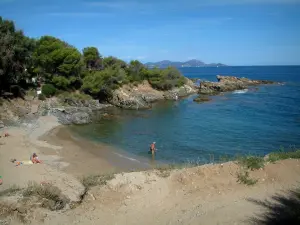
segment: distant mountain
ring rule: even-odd
[[[157,62],[151,62],[145,63],[146,66],[152,68],[154,67],[165,68],[169,66],[178,67],[215,67],[226,66],[225,64],[217,63],[215,63],[207,64],[199,60],[193,59],[185,62],[175,62],[167,60],[165,60]]]

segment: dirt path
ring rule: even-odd
[[[293,188],[297,185],[300,178],[300,160],[286,160],[272,164],[268,164],[264,169],[251,172],[252,177],[259,179],[257,184],[250,187],[236,182],[236,173],[238,166],[233,163],[227,163],[223,165],[211,165],[171,172],[170,176],[165,178],[161,177],[158,172],[139,172],[120,174],[106,186],[94,188],[90,190],[86,199],[79,207],[66,213],[53,216],[49,215],[45,221],[45,224],[81,224],[85,225],[100,224],[130,224],[134,225],[145,224],[188,224],[192,225],[205,224],[211,225],[222,224],[249,224],[249,218],[257,213],[262,212],[262,209],[247,199],[251,198],[263,200],[279,192]]]

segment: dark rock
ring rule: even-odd
[[[56,116],[59,122],[66,125],[71,124],[85,124],[90,123],[93,119],[97,111],[101,110],[112,105],[98,103],[100,102],[96,100],[70,100],[64,101],[64,106],[59,102],[52,99],[48,100],[43,102],[39,105],[38,114],[42,116],[50,114]]]
[[[194,99],[192,100],[198,103],[207,102],[212,100],[212,99],[205,95],[200,95]]]
[[[225,92],[237,90],[241,90],[245,89],[249,86],[259,85],[264,84],[273,84],[277,82],[262,80],[252,80],[245,78],[240,78],[232,76],[223,76],[217,75],[218,82],[201,82],[200,84],[199,93],[202,94],[215,95],[221,92]]]

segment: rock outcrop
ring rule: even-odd
[[[194,83],[188,79],[184,86],[167,91],[159,91],[152,88],[148,81],[144,81],[144,82],[136,86],[130,85],[125,85],[121,88],[118,89],[113,92],[113,96],[111,100],[110,99],[110,104],[121,108],[128,109],[146,109],[151,108],[151,103],[166,99],[175,99],[178,97],[184,97],[197,92],[197,90],[194,86]]]
[[[40,104],[38,110],[38,115],[53,115],[57,117],[59,122],[66,125],[71,124],[86,124],[91,122],[96,112],[112,105],[102,104],[97,100],[83,100],[65,99],[63,103],[54,98],[51,99],[48,99]]]
[[[207,95],[202,96],[204,95],[200,95],[192,100],[195,102],[200,103],[211,101],[211,97],[210,99]]]
[[[218,82],[202,82],[200,83],[199,92],[201,94],[215,95],[221,92],[225,92],[237,90],[241,90],[245,89],[249,86],[252,86],[264,84],[272,84],[276,83],[276,82],[264,80],[251,80],[243,77],[241,78],[236,77],[232,76],[217,76]]]
[[[28,101],[18,98],[15,99],[11,100],[0,99],[1,103],[0,108],[0,119],[4,121],[18,121],[20,118],[25,117],[31,112],[31,105]]]

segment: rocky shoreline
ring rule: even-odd
[[[53,115],[57,117],[59,122],[64,125],[75,124],[86,124],[91,122],[95,119],[98,119],[106,115],[105,109],[112,107],[116,107],[124,109],[133,110],[148,109],[152,107],[152,103],[159,101],[175,99],[197,93],[197,90],[194,84],[191,80],[188,79],[184,86],[167,91],[159,91],[152,88],[150,84],[146,81],[136,86],[130,85],[126,85],[114,91],[112,97],[109,101],[109,103],[102,104],[97,100],[79,100],[66,98],[60,101],[56,98],[52,98],[42,102],[38,108],[38,115]]]
[[[277,83],[273,81],[263,80],[251,80],[247,78],[241,77],[243,78],[240,78],[232,76],[223,76],[217,75],[217,78],[218,82],[201,82],[200,85],[199,90],[199,94],[203,94],[214,95],[218,94],[222,92],[227,92],[231,91],[247,89],[250,86],[255,86],[265,84],[275,84]]]
[[[242,78],[231,76],[222,76],[218,75],[217,78],[218,82],[214,82],[202,81],[198,88],[192,80],[186,78],[186,83],[184,86],[167,91],[160,91],[152,88],[148,81],[144,81],[144,82],[135,86],[133,85],[126,85],[114,91],[112,97],[109,102],[104,104],[99,102],[98,100],[83,100],[68,98],[59,99],[54,97],[41,102],[36,100],[34,108],[31,101],[30,105],[27,100],[21,104],[18,102],[14,103],[10,103],[12,110],[5,108],[4,112],[5,116],[14,120],[21,118],[35,119],[39,116],[50,115],[57,117],[59,122],[64,125],[75,124],[85,124],[90,123],[94,120],[106,115],[105,109],[112,107],[116,107],[124,109],[135,110],[148,109],[152,107],[152,103],[165,100],[176,100],[176,99],[198,93],[199,95],[193,101],[200,103],[210,101],[209,95],[210,96],[221,94],[220,93],[246,89],[250,86],[254,86],[268,84],[277,84],[277,82],[265,80],[252,80],[242,77]],[[0,127],[4,126],[3,122],[0,122]]]
[[[130,85],[125,85],[121,88],[118,89],[113,92],[113,96],[109,103],[120,108],[127,109],[148,109],[152,107],[152,103],[163,100],[170,100],[182,97],[185,97],[189,95],[197,93],[197,90],[194,83],[190,80],[186,78],[186,84],[181,87],[175,88],[171,90],[167,91],[159,91],[152,88],[150,84],[146,81],[136,86]]]
[[[208,101],[211,99],[206,96],[210,96],[217,95],[224,92],[229,92],[238,90],[242,90],[246,89],[250,86],[254,86],[270,84],[278,84],[278,82],[271,81],[267,80],[253,80],[246,78],[243,77],[241,78],[233,76],[225,76],[217,75],[217,78],[218,82],[212,82],[204,81],[200,82],[200,83],[198,92],[199,96],[193,100],[196,102],[203,102]]]

